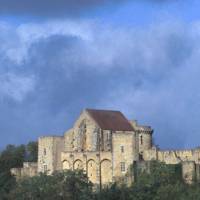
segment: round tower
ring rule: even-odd
[[[130,122],[132,125],[135,131],[135,142],[136,142],[135,146],[137,147],[136,150],[137,151],[139,155],[139,159],[142,160],[143,160],[143,152],[152,148],[152,137],[153,131],[151,127],[149,126],[144,126],[138,125],[137,121],[135,120],[131,120]]]
[[[138,126],[136,131],[137,133],[138,138],[139,152],[139,157],[142,161],[143,157],[143,152],[152,148],[152,137],[153,131],[150,126]]]

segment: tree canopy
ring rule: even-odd
[[[12,168],[16,168],[21,167],[23,166],[23,162],[28,161],[33,162],[37,162],[37,142],[30,142],[26,145],[21,145],[17,146],[13,145],[8,145],[0,154],[0,200],[2,199],[6,199],[6,197],[10,190],[14,187],[16,183],[15,178],[11,175],[10,170]]]
[[[51,175],[41,174],[37,176],[30,178],[26,178],[19,181],[16,187],[10,192],[10,196],[9,197],[10,199],[21,200],[33,199],[42,200],[69,200],[85,200],[92,199],[92,185],[88,180],[86,174],[85,175],[82,171],[76,170],[78,171],[74,171],[56,172]]]

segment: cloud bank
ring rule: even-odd
[[[122,5],[122,4],[127,2],[138,3],[143,3],[157,4],[172,3],[179,1],[179,0],[174,1],[170,0],[136,0],[132,1],[128,0],[108,0],[110,1],[102,0],[58,0],[60,1],[52,0],[20,0],[20,2],[17,0],[1,0],[0,9],[0,16],[3,15],[35,16],[44,17],[78,17],[90,13],[94,9],[98,9],[107,6],[107,7],[115,5]]]
[[[79,15],[84,12],[88,11],[92,8],[94,8],[98,6],[102,6],[106,4],[110,4],[114,2],[116,4],[123,1],[119,0],[112,0],[108,1],[102,0],[101,1],[97,0],[61,0],[57,1],[53,0],[42,0],[44,1],[36,0],[21,0],[20,2],[17,0],[1,0],[0,9],[0,13],[3,14],[22,15],[49,16],[75,16]]]
[[[142,123],[152,125],[155,130],[155,141],[163,148],[184,148],[197,146],[199,139],[199,113],[200,92],[199,85],[200,63],[199,59],[200,49],[200,28],[199,23],[193,23],[186,25],[180,22],[168,23],[157,23],[143,29],[137,28],[124,28],[102,24],[97,21],[77,21],[61,20],[59,21],[49,21],[42,24],[32,23],[22,24],[16,27],[4,22],[0,22],[0,67],[0,107],[1,111],[0,118],[0,131],[4,140],[0,145],[7,143],[19,143],[28,141],[42,135],[61,133],[70,127],[82,109],[86,107],[121,110],[131,119],[137,119]]]

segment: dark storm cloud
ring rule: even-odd
[[[100,6],[106,4],[112,3],[113,2],[117,3],[122,1],[118,0],[112,1],[100,0],[102,1],[96,0],[58,0],[60,1],[52,0],[41,0],[43,1],[37,0],[19,0],[21,1],[15,0],[1,0],[0,3],[0,13],[3,14],[31,15],[52,16],[50,15],[69,16],[78,15],[84,11],[85,11],[93,7]]]
[[[5,15],[20,15],[47,16],[78,16],[88,13],[93,8],[98,8],[105,5],[109,5],[123,3],[130,1],[130,0],[97,0],[58,0],[60,1],[52,0],[19,0],[1,0],[0,3],[0,15],[4,14]],[[144,2],[157,4],[164,3],[172,2],[172,0],[135,0],[135,2]]]

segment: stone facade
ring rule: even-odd
[[[37,175],[38,171],[37,172],[38,163],[32,162],[24,162],[23,164],[23,168],[13,168],[11,169],[11,173],[15,175],[17,178],[24,177],[32,177]]]
[[[130,166],[133,162],[147,162],[151,160],[158,160],[167,164],[173,164],[182,163],[182,168],[183,178],[190,184],[195,178],[199,179],[200,149],[172,151],[162,151],[152,145],[152,138],[153,130],[148,126],[139,126],[136,121],[128,121],[121,112],[117,111],[93,110],[87,109],[82,112],[72,128],[64,133],[64,136],[56,136],[40,137],[38,141],[38,161],[37,166],[37,170],[27,171],[26,163],[23,169],[12,169],[12,173],[18,176],[31,175],[29,176],[36,175],[36,173],[43,172],[50,174],[55,171],[70,169],[83,169],[87,174],[89,179],[95,184],[105,184],[119,180],[127,174]],[[34,168],[29,165],[30,170]]]
[[[38,140],[38,172],[46,172],[50,174],[51,173],[54,171],[58,170],[62,170],[61,156],[61,152],[64,151],[64,137],[54,136],[49,136],[47,137],[40,137]]]

